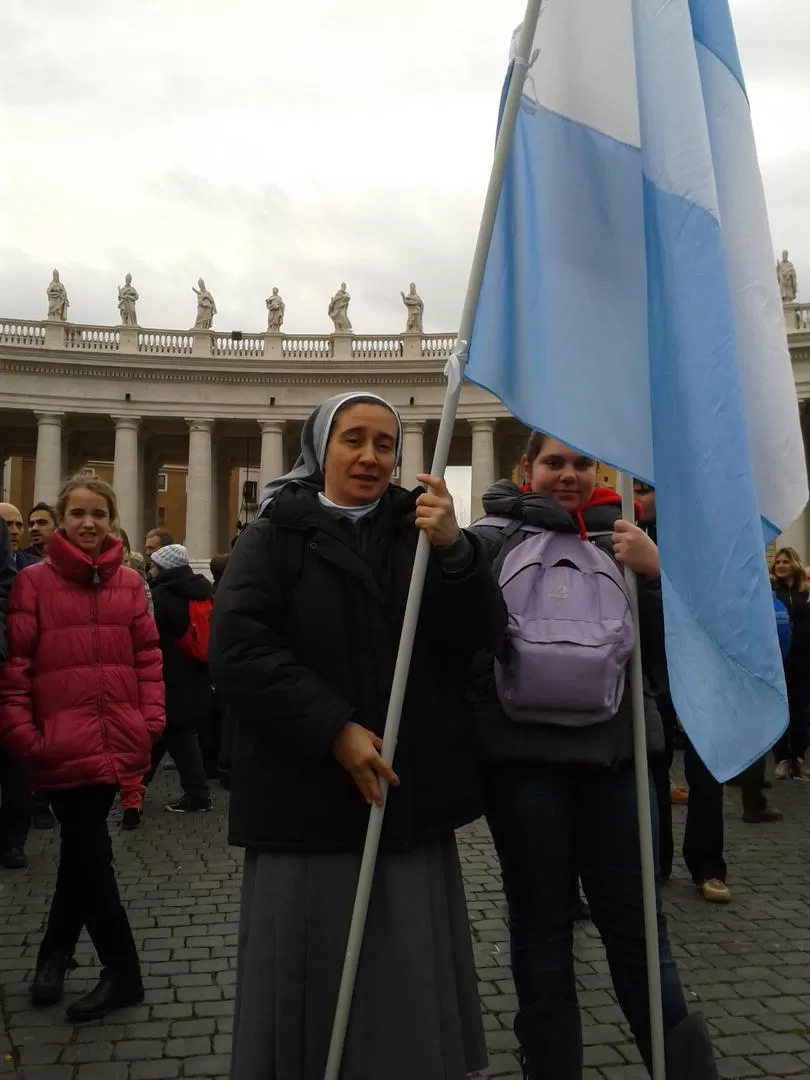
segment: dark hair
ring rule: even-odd
[[[56,505],[56,516],[58,521],[63,521],[70,495],[76,490],[87,490],[105,499],[107,503],[111,523],[118,524],[118,509],[117,498],[112,487],[104,481],[96,478],[77,476],[67,482],[61,490]]]
[[[226,554],[218,554],[211,558],[210,563],[210,569],[214,582],[217,583],[221,580],[228,562],[229,556]]]
[[[153,536],[158,538],[160,542],[160,547],[171,545],[175,543],[174,539],[168,531],[162,528],[155,528],[148,531],[146,535],[148,538]]]
[[[44,511],[49,514],[55,526],[57,521],[57,516],[55,508],[43,501],[40,501],[30,510],[28,515],[29,519],[36,511]]]
[[[541,451],[544,443],[548,436],[544,433],[537,431],[532,431],[527,442],[524,452],[529,464],[533,463]]]
[[[119,528],[118,531],[121,540],[122,540],[124,547],[127,552],[131,552],[131,545],[128,536],[126,532],[123,528]]]

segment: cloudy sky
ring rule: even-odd
[[[0,316],[42,318],[46,309],[44,293],[53,266],[59,267],[71,298],[70,318],[80,323],[117,323],[116,288],[129,270],[140,293],[139,320],[142,326],[181,328],[192,324],[196,304],[190,289],[200,275],[217,298],[219,329],[262,330],[265,324],[264,299],[276,284],[287,302],[286,330],[292,333],[328,333],[327,302],[342,279],[348,283],[356,332],[397,332],[405,320],[398,292],[414,279],[426,303],[426,330],[452,331],[456,326],[491,157],[496,113],[511,32],[524,13],[524,0],[350,0],[37,0],[2,0],[0,7]],[[776,252],[788,246],[799,273],[801,296],[810,299],[810,0],[731,0],[755,123]]]

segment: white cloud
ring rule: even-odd
[[[182,327],[194,321],[192,286],[201,274],[218,300],[218,328],[260,329],[265,322],[264,299],[276,284],[286,299],[289,331],[328,332],[327,299],[344,278],[353,296],[352,318],[358,332],[396,331],[405,322],[398,291],[415,279],[426,302],[427,328],[452,331],[457,320],[491,156],[497,108],[511,31],[523,14],[523,0],[413,0],[408,4],[306,0],[284,5],[248,0],[36,0],[5,0],[0,17],[0,122],[5,148],[0,173],[0,312],[9,316],[42,317],[50,268],[58,265],[71,296],[71,317],[81,322],[116,322],[116,287],[130,270],[142,298],[138,314],[143,325]],[[810,75],[806,62],[810,12],[808,0],[732,0],[755,121],[776,248],[789,247],[803,283],[810,283],[810,228],[806,180],[810,158]]]

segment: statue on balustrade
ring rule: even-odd
[[[131,273],[127,273],[124,286],[118,286],[118,308],[121,318],[121,325],[126,326],[137,326],[136,304],[139,298],[139,294],[132,284],[132,277]]]
[[[401,292],[402,299],[407,311],[406,333],[422,333],[423,329],[423,320],[424,304],[421,298],[417,293],[415,283],[412,282],[408,293]]]
[[[198,281],[199,289],[192,287],[193,292],[197,294],[197,312],[195,324],[193,329],[198,330],[210,330],[212,327],[213,318],[217,313],[216,305],[212,294],[206,289],[204,281],[201,277]]]
[[[352,325],[348,316],[348,306],[351,298],[346,289],[346,283],[342,282],[340,288],[331,299],[328,310],[329,317],[333,321],[335,332],[350,332],[352,329]]]
[[[278,288],[274,286],[271,296],[267,298],[266,303],[268,314],[268,321],[267,330],[271,333],[279,333],[283,323],[285,311],[285,303],[279,294]]]
[[[61,283],[58,269],[54,269],[52,279],[47,288],[48,306],[48,313],[47,318],[51,320],[66,321],[67,310],[69,302],[65,286]]]
[[[787,249],[782,254],[782,258],[781,262],[777,264],[777,276],[779,281],[781,297],[783,304],[795,302],[797,297],[797,277],[794,265],[789,259]]]

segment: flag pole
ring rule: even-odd
[[[468,346],[471,336],[522,92],[543,0],[528,0],[497,138],[492,169],[486,195],[455,348],[447,367],[448,380],[431,471],[432,475],[444,477],[457,413]],[[341,1066],[378,851],[388,787],[382,782],[383,806],[371,808],[335,1013],[324,1080],[339,1080]],[[427,535],[422,531],[418,540],[384,729],[382,756],[388,763],[394,760],[400,722],[430,551]]]
[[[630,596],[635,633],[635,640],[631,663],[631,677],[630,684],[632,701],[634,757],[642,882],[646,955],[650,1016],[650,1033],[653,1080],[665,1080],[666,1076],[659,940],[656,897],[655,865],[652,827],[645,713],[637,578],[634,572],[625,567],[625,576]],[[635,524],[633,481],[631,476],[621,473],[619,479],[623,519]]]

